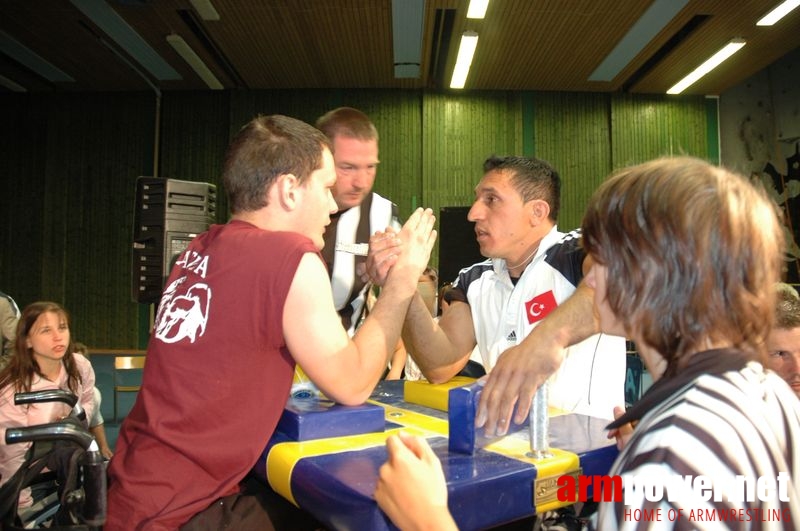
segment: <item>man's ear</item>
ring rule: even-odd
[[[544,222],[548,218],[550,211],[550,205],[544,200],[537,199],[530,201],[530,205],[531,221],[532,225],[536,226]]]
[[[288,210],[292,210],[296,208],[299,197],[299,191],[298,189],[300,185],[299,180],[292,174],[283,174],[278,177],[274,186],[277,198],[281,205]]]

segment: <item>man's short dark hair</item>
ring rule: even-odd
[[[485,161],[483,167],[484,173],[495,171],[507,171],[512,173],[511,182],[522,198],[524,202],[538,199],[547,202],[550,208],[549,219],[555,223],[557,221],[560,208],[560,196],[561,182],[559,174],[548,162],[532,157],[525,157],[515,156],[499,157],[493,155]]]
[[[267,205],[267,190],[279,175],[294,174],[300,182],[304,182],[313,172],[321,167],[323,147],[330,149],[330,142],[322,132],[308,124],[296,119],[280,115],[264,116],[260,115],[243,127],[232,142],[226,155],[223,174],[223,181],[229,200],[229,206],[232,213],[257,210]]]

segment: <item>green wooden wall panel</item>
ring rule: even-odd
[[[162,100],[159,166],[159,177],[209,183],[217,185],[217,208],[216,223],[225,223],[229,218],[227,201],[222,183],[222,172],[225,152],[230,141],[230,96],[224,92],[210,91],[197,92],[166,93]]]
[[[720,146],[719,111],[719,96],[715,97],[705,97],[706,118],[707,152],[707,160],[713,164],[720,165]]]
[[[34,251],[30,261],[15,263],[9,278],[22,280],[3,287],[23,306],[37,300],[54,300],[64,305],[73,316],[73,336],[90,345],[108,347],[135,345],[138,311],[130,296],[130,252],[135,178],[152,165],[154,129],[154,96],[146,94],[89,95],[55,95],[29,100],[31,110],[42,115],[38,125],[43,133],[35,138],[35,143],[22,150],[44,161],[28,166],[24,162],[14,170],[26,172],[19,181],[30,178],[35,183],[33,193],[25,195],[23,202],[26,212],[12,225],[24,231],[29,226],[32,232],[25,239]],[[17,239],[4,237],[4,249],[7,242],[20,244]],[[23,121],[31,118],[23,115],[11,117]]]
[[[494,154],[501,155],[519,154],[522,149],[522,103],[519,94],[504,92],[486,92],[455,96],[435,93],[426,94],[423,99],[423,155],[422,194],[425,206],[430,207],[438,214],[440,207],[471,205],[474,200],[474,189],[483,174],[482,167],[486,158]],[[432,264],[438,268],[438,245],[432,258]]]
[[[9,94],[0,99],[0,175],[0,264],[0,290],[12,295],[19,304],[23,305],[40,298],[41,276],[39,272],[43,252],[42,243],[44,205],[43,201],[44,177],[47,158],[46,144],[49,95]]]
[[[682,153],[713,158],[716,139],[709,101],[699,98],[571,93],[501,92],[444,93],[416,91],[362,90],[285,90],[279,91],[169,92],[161,99],[159,155],[155,156],[157,106],[154,94],[0,94],[0,173],[0,289],[13,295],[21,305],[47,297],[63,303],[74,314],[74,335],[94,348],[130,348],[143,346],[142,329],[147,330],[150,306],[133,303],[130,296],[130,262],[135,181],[139,175],[152,175],[157,162],[160,176],[220,184],[223,155],[232,135],[256,114],[282,113],[313,123],[319,115],[341,104],[356,107],[370,115],[381,133],[380,166],[374,190],[396,202],[404,219],[414,206],[440,207],[470,205],[487,155],[530,154],[548,160],[559,170],[564,181],[560,225],[565,230],[578,225],[588,197],[611,170],[661,155]],[[218,222],[227,220],[227,206],[220,185]],[[431,263],[437,266],[437,250]]]
[[[605,178],[611,167],[611,151],[608,112],[608,96],[603,94],[539,92],[534,95],[533,132],[535,139],[534,156],[547,161],[558,171],[562,181],[561,206],[558,220],[559,228],[564,232],[580,226],[587,202],[593,191]]]
[[[705,98],[698,96],[685,97],[614,95],[611,100],[612,146],[613,169],[639,163],[662,156],[687,155],[708,158],[707,118]]]

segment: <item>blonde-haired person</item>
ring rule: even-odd
[[[384,230],[390,226],[399,231],[401,224],[396,204],[373,191],[379,165],[379,134],[373,122],[365,113],[357,109],[345,106],[333,109],[318,118],[315,125],[330,140],[337,180],[331,190],[338,209],[324,233],[325,245],[321,252],[330,276],[335,306],[345,328],[351,336],[362,321],[367,308],[367,297],[370,291],[370,284],[360,271],[366,259],[362,252],[353,252],[353,247],[365,246],[374,232]],[[405,354],[405,348],[399,345],[394,357],[399,361]],[[403,365],[394,364],[401,371]]]
[[[767,340],[767,348],[769,355],[768,363],[770,368],[779,374],[790,386],[800,399],[800,295],[790,284],[780,283],[777,290],[776,320]]]
[[[25,307],[18,322],[14,354],[0,373],[0,484],[7,482],[24,462],[29,443],[6,445],[5,432],[7,428],[31,426],[56,421],[70,414],[70,407],[60,402],[25,405],[15,405],[14,398],[15,393],[54,389],[68,390],[77,395],[79,404],[90,418],[95,409],[93,388],[95,383],[95,374],[89,361],[75,350],[70,334],[68,312],[55,302],[36,302]],[[30,490],[25,488],[20,495],[19,504],[26,507],[32,504]]]
[[[624,485],[630,499],[600,503],[597,528],[609,530],[652,528],[653,522],[624,518],[640,509],[662,513],[659,529],[695,529],[705,525],[689,519],[690,509],[731,515],[780,514],[782,521],[766,524],[780,529],[793,526],[786,519],[800,514],[800,492],[794,478],[800,477],[800,404],[782,378],[765,369],[767,356],[765,342],[774,320],[775,289],[781,270],[781,230],[772,202],[746,179],[698,159],[681,157],[660,159],[621,170],[600,186],[591,199],[583,223],[583,243],[593,262],[586,280],[594,289],[594,304],[603,332],[623,334],[634,340],[655,382],[635,405],[609,426],[614,427],[633,421],[639,421],[608,475],[646,477],[656,493],[669,482],[687,476],[705,476],[709,492],[736,483],[738,477],[777,482],[779,477],[789,478],[782,488],[765,489],[756,500],[732,501],[724,494],[718,502],[690,488],[674,499],[641,500]],[[389,457],[381,472],[375,499],[401,529],[416,529],[424,517],[396,510],[405,495],[429,500],[427,508],[441,517],[444,475],[419,447],[428,446],[423,442],[399,444],[395,438],[387,446]],[[755,529],[764,526],[760,519],[739,520],[738,529]],[[668,511],[683,511],[681,518],[667,519]],[[418,515],[427,514],[417,506]],[[708,527],[721,527],[717,521]]]

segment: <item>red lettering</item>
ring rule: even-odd
[[[593,480],[591,476],[586,476],[582,475],[578,477],[579,483],[578,487],[579,491],[578,496],[579,501],[584,502],[589,500],[588,490],[592,485]]]
[[[623,502],[622,480],[621,476],[612,476],[605,475],[603,476],[594,476],[593,483],[593,501],[614,502]],[[585,501],[583,498],[581,501]]]
[[[559,487],[557,491],[557,499],[561,502],[576,502],[576,491],[575,478],[570,475],[562,475],[557,480],[557,484]]]

